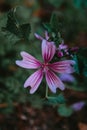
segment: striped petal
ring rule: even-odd
[[[48,70],[46,73],[46,81],[50,89],[53,93],[56,93],[56,88],[61,88],[59,89],[64,90],[64,88],[65,88],[63,83],[61,81],[57,76],[56,74],[55,76],[55,73],[51,71]]]
[[[44,61],[44,62],[48,62],[51,61],[51,60],[53,57],[55,53],[56,49],[55,44],[54,46],[54,42],[49,42],[45,40],[43,40],[42,43],[42,54]]]
[[[36,69],[40,67],[41,65],[40,61],[39,61],[35,58],[29,54],[25,52],[21,52],[21,57],[22,55],[23,60],[19,61],[18,59],[16,62],[16,64],[21,67],[29,69]]]
[[[64,61],[56,62],[52,64],[49,65],[49,68],[55,72],[60,73],[73,73],[74,71],[74,67],[71,65],[74,65],[76,63],[72,60],[66,60]]]
[[[37,90],[41,82],[43,77],[43,73],[41,69],[40,69],[34,73],[28,78],[24,84],[24,86],[25,88],[29,86],[31,87],[30,92],[32,94]]]

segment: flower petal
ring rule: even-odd
[[[49,38],[48,32],[46,30],[45,33],[45,38],[44,38],[36,33],[34,34],[37,39],[42,40],[48,40]]]
[[[45,62],[47,62],[51,61],[51,60],[53,57],[56,51],[56,46],[55,48],[54,42],[49,42],[45,40],[43,40],[42,43],[42,55]]]
[[[57,76],[56,74],[55,76],[55,73],[49,70],[46,72],[46,80],[48,85],[50,89],[53,93],[56,93],[56,88],[61,88],[59,89],[64,90],[65,89],[64,85],[61,81]]]
[[[62,61],[56,62],[54,63],[49,65],[49,68],[55,72],[62,73],[73,73],[75,71],[73,66],[71,66],[75,64],[76,63],[72,60],[64,60],[66,61]]]
[[[41,40],[45,39],[44,38],[36,33],[34,34],[37,39]]]
[[[64,44],[60,44],[59,47],[60,50],[64,49],[62,50],[64,50],[68,48],[68,46]]]
[[[82,109],[84,107],[85,103],[84,101],[80,101],[81,102],[74,103],[72,106],[71,104],[71,108],[75,111],[78,111]]]
[[[70,82],[71,83],[75,82],[75,79],[73,75],[69,74],[60,74],[59,76],[62,81],[65,82]]]
[[[24,86],[25,88],[29,86],[31,87],[30,92],[32,94],[37,90],[41,82],[43,77],[43,73],[41,69],[40,69],[34,73],[28,78],[24,84]]]
[[[29,54],[25,52],[21,52],[21,56],[23,57],[23,60],[19,61],[18,59],[16,62],[16,64],[21,67],[29,69],[36,69],[40,67],[41,65],[40,61],[35,58]]]
[[[48,40],[49,38],[48,32],[46,30],[45,32],[45,39]]]

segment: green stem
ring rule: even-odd
[[[46,92],[45,97],[48,98],[48,86],[46,84]]]
[[[46,91],[45,98],[48,99],[55,99],[55,97],[48,96],[48,87],[46,83]]]
[[[46,91],[45,98],[48,99],[54,99],[55,97],[48,96],[48,87],[46,83]]]

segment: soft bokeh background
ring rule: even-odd
[[[29,0],[0,0],[0,130],[58,130],[87,130],[87,104],[86,106],[87,98],[87,54],[86,50],[87,44],[87,0]],[[52,101],[49,103],[44,101],[45,89],[45,81],[43,81],[38,90],[34,95],[30,95],[28,89],[23,89],[23,84],[27,77],[34,71],[27,70],[20,68],[15,65],[15,61],[20,58],[20,51],[26,51],[35,56],[36,58],[41,59],[41,48],[40,50],[41,45],[40,41],[34,37],[34,33],[36,32],[44,37],[44,28],[43,24],[49,22],[53,12],[55,13],[57,18],[58,22],[55,27],[57,27],[60,33],[66,44],[70,46],[79,46],[82,50],[78,56],[79,62],[78,60],[79,68],[76,68],[77,72],[73,75],[76,80],[72,83],[65,83],[67,88],[62,94],[58,100]],[[75,102],[84,102],[82,109],[78,111],[76,111],[71,108],[72,104],[77,103]],[[15,27],[15,20],[21,28],[22,24],[27,24],[23,30],[24,31],[20,31],[20,29]],[[16,9],[14,14],[13,8]],[[9,13],[9,11],[13,11],[13,13]],[[76,62],[78,57],[75,57]],[[63,104],[60,104],[62,100]],[[78,69],[80,70],[78,74]],[[50,96],[52,94],[49,92]],[[65,99],[67,100],[65,104]],[[26,31],[26,27],[27,29],[27,34]],[[60,92],[56,93],[59,94]],[[77,107],[80,108],[80,106]]]

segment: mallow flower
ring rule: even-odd
[[[84,101],[80,101],[80,102],[75,103],[71,105],[71,108],[75,111],[79,111],[85,106],[85,102]]]
[[[42,80],[45,75],[45,77],[46,81],[49,88],[53,93],[56,93],[56,89],[58,88],[62,90],[66,89],[65,88],[64,84],[62,82],[59,78],[56,73],[70,73],[74,72],[73,66],[72,66],[75,62],[72,60],[67,60],[51,63],[51,61],[53,58],[55,54],[56,50],[56,48],[53,42],[51,42],[51,43],[44,39],[42,39],[42,52],[43,62],[41,62],[31,55],[26,52],[21,52],[21,55],[23,59],[21,60],[17,60],[16,63],[18,66],[28,69],[38,69],[25,81],[24,86],[24,88],[29,87],[30,87],[30,93],[33,94],[38,88],[41,83]]]
[[[79,48],[77,47],[73,47],[69,48],[69,46],[64,43],[64,40],[62,40],[61,45],[60,43],[58,47],[56,47],[56,53],[59,58],[63,57],[64,56],[69,56],[73,57],[73,54],[77,52]],[[45,38],[44,38],[38,34],[36,33],[35,32],[35,37],[40,40],[42,41],[43,40],[49,41],[50,37],[47,31],[45,31]],[[53,41],[50,41],[51,44],[53,42],[55,44]]]
[[[23,57],[23,60],[19,61],[16,61],[16,64],[21,67],[28,69],[37,69],[36,73],[35,71],[25,82],[24,85],[25,89],[27,87],[31,87],[30,92],[31,94],[35,92],[38,88],[43,78],[43,76],[45,76],[47,84],[48,84],[50,90],[54,93],[56,92],[56,88],[61,88],[59,89],[64,90],[64,85],[55,73],[72,73],[74,70],[72,66],[70,66],[74,64],[74,61],[70,60],[66,60],[57,62],[51,63],[50,62],[52,59],[55,53],[55,51],[56,49],[54,44],[46,41],[47,40],[43,40],[42,43],[42,51],[43,63],[38,60],[31,55],[25,52],[21,52],[21,56]]]
[[[76,81],[73,75],[69,74],[60,74],[59,76],[62,81],[65,82],[72,83]]]
[[[60,57],[60,58],[64,56],[64,52],[67,56],[69,54],[68,51],[68,46],[65,44],[64,43],[63,39],[61,44],[59,44],[59,46],[56,51],[58,57]]]
[[[64,43],[63,39],[61,44],[59,44],[59,45],[56,52],[58,57],[60,58],[64,56],[68,56],[73,57],[73,54],[77,53],[77,52],[79,49],[79,47],[73,47],[69,48],[69,46],[65,44]]]

